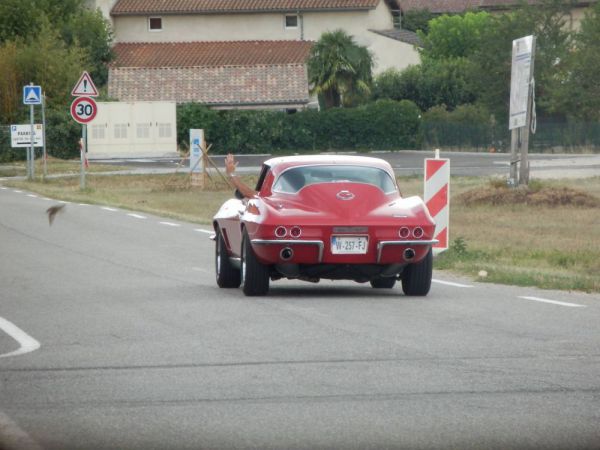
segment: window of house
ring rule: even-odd
[[[296,15],[286,15],[285,18],[285,28],[288,29],[294,29],[298,27],[298,16]]]
[[[171,124],[169,123],[159,123],[158,126],[158,130],[159,138],[170,138],[172,135],[172,131]]]
[[[105,139],[105,125],[92,125],[92,138],[95,139]]]
[[[115,124],[114,127],[114,138],[118,139],[122,139],[127,138],[127,130],[128,124],[126,123],[123,123],[119,124]]]
[[[149,30],[152,31],[162,31],[162,18],[160,17],[149,17],[148,22]]]
[[[148,123],[137,123],[136,126],[136,134],[137,138],[149,138],[150,136],[150,124]]]

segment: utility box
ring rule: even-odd
[[[97,102],[98,108],[97,116],[88,126],[88,159],[127,158],[142,158],[177,157],[176,102],[156,102]]]

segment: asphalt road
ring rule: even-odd
[[[529,154],[531,175],[534,178],[587,177],[600,175],[600,154]],[[510,164],[510,155],[505,153],[441,152],[441,158],[450,158],[451,166],[451,175],[456,176],[499,176],[508,177]],[[364,155],[382,158],[389,161],[398,176],[422,175],[424,167],[424,158],[434,158],[434,151],[412,151],[406,150],[393,152],[371,152]],[[183,168],[189,168],[189,160],[175,158],[139,159],[94,160],[105,163],[129,166],[133,169],[144,171],[171,171]],[[272,155],[237,155],[240,172],[258,174],[262,163]],[[218,167],[224,167],[223,161],[224,155],[214,155],[213,160]]]
[[[425,298],[405,297],[400,289],[380,290],[349,282],[276,282],[267,298],[245,298],[240,290],[218,290],[213,276],[213,243],[208,238],[208,228],[128,211],[69,203],[50,228],[44,210],[56,202],[10,188],[0,188],[0,447],[4,449],[145,449],[254,448],[258,449],[493,448],[599,449],[600,441],[600,296],[477,283],[435,271],[431,294]]]

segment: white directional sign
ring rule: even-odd
[[[519,39],[513,40],[510,100],[510,106],[509,129],[512,129],[526,126],[529,95],[530,91],[532,60],[533,36],[527,36]]]
[[[202,148],[204,144],[204,129],[190,129],[190,142],[191,146],[190,157],[190,168],[191,172],[195,173],[199,173],[203,171],[202,156]]]
[[[97,113],[97,106],[95,102],[92,98],[84,97],[78,97],[72,102],[71,109],[71,114],[74,120],[82,124],[86,124],[92,121],[95,117]]]
[[[91,77],[87,71],[84,71],[81,76],[79,80],[75,85],[71,93],[72,96],[95,97],[99,95],[96,87],[93,82]]]
[[[13,148],[18,147],[31,147],[31,124],[25,124],[27,125],[20,124],[22,125],[11,125],[11,145]],[[43,147],[43,128],[42,124],[34,124],[34,147]]]
[[[27,85],[29,86],[24,86],[23,91],[23,103],[27,105],[40,105],[42,102],[42,91],[41,86]]]

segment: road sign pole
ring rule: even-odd
[[[83,124],[82,127],[82,143],[80,147],[80,157],[81,161],[80,176],[80,189],[82,190],[86,188],[85,165],[85,155],[87,143],[87,125]]]
[[[47,160],[46,137],[46,131],[45,108],[45,95],[46,94],[42,93],[42,106],[41,104],[42,112],[42,128],[43,150],[43,181],[47,175]]]
[[[29,154],[28,161],[28,179],[33,181],[34,177],[34,143],[35,139],[34,128],[34,108],[33,103],[30,107],[30,128],[31,132],[30,137],[31,144],[28,150]]]

